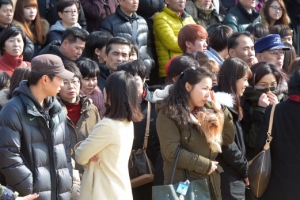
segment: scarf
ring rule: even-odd
[[[289,95],[289,99],[296,102],[300,102],[300,94],[291,94],[293,95]]]
[[[214,8],[212,3],[209,9],[204,9],[202,5],[198,2],[194,2],[194,3],[196,7],[199,11],[200,12],[204,14],[205,15],[210,15],[211,13],[215,8]]]
[[[80,89],[80,94],[83,95],[87,96],[88,98],[92,99],[93,103],[98,109],[101,119],[104,117],[104,114],[106,110],[105,107],[103,94],[102,93],[98,86],[96,86],[96,87],[92,93],[90,94],[86,94],[81,90]]]

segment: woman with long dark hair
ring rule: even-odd
[[[14,21],[13,23],[21,27],[24,31],[26,35],[33,44],[34,42],[34,52],[32,57],[36,56],[45,44],[46,42],[47,37],[46,36],[49,29],[49,24],[46,20],[41,18],[39,12],[38,8],[38,4],[36,0],[24,0],[20,1],[17,1],[15,8],[14,17]]]
[[[169,96],[164,99],[161,103],[157,105],[158,111],[157,122],[157,130],[161,146],[161,151],[164,162],[164,179],[165,185],[168,181],[176,150],[179,146],[183,148],[179,156],[174,178],[174,183],[187,180],[183,173],[185,168],[188,172],[191,181],[202,178],[207,180],[212,200],[221,199],[220,182],[220,174],[223,170],[215,159],[218,153],[220,153],[222,144],[227,145],[232,143],[233,139],[232,135],[228,135],[233,128],[228,119],[229,112],[225,107],[221,107],[216,101],[213,94],[210,90],[212,86],[212,73],[207,69],[203,67],[196,67],[193,63],[184,71],[179,76],[170,90]],[[210,127],[209,120],[203,121],[204,117],[206,119],[214,119],[215,127],[214,131],[208,131],[207,127]],[[208,100],[211,95],[212,103],[208,103]],[[223,128],[222,119],[225,119]],[[209,111],[214,117],[207,113]]]
[[[248,174],[248,163],[246,157],[246,150],[244,142],[243,134],[240,122],[243,116],[240,97],[241,98],[245,90],[248,85],[248,80],[252,75],[250,68],[245,62],[237,58],[230,58],[225,60],[219,72],[218,77],[218,86],[214,89],[217,91],[216,95],[219,92],[230,94],[234,100],[234,106],[227,107],[232,115],[232,121],[234,125],[234,129],[231,130],[235,136],[234,142],[227,146],[222,145],[222,153],[218,154],[217,160],[221,166],[224,170],[224,173],[221,173],[221,190],[223,199],[245,199],[245,188],[249,185]]]
[[[265,4],[263,8],[261,9],[260,14],[262,19],[262,23],[268,28],[270,28],[278,24],[288,25],[290,22],[286,8],[284,3],[283,0],[268,0]]]
[[[128,162],[133,141],[134,136],[133,123],[142,119],[142,115],[140,108],[137,89],[135,80],[133,76],[122,71],[112,73],[105,82],[104,97],[107,107],[104,117],[94,128],[87,138],[83,141],[77,149],[75,155],[77,163],[85,166],[81,187],[80,195],[80,199],[92,200],[95,199],[124,199],[128,200],[132,199],[131,185],[128,170]],[[96,161],[90,161],[92,157],[96,157]]]

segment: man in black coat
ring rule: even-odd
[[[251,0],[239,0],[238,4],[228,12],[223,21],[223,25],[224,24],[232,28],[234,32],[241,32],[245,30],[250,24],[255,23],[259,23],[261,22],[261,18],[259,13],[254,9],[256,5],[255,6],[255,1]]]
[[[50,43],[40,51],[39,55],[46,54],[53,54],[59,56],[62,60],[66,60],[75,61],[80,57],[85,46],[85,42],[87,41],[88,37],[88,32],[77,27],[72,27],[65,30],[62,36],[62,38],[61,42],[57,40],[56,40]]]
[[[138,8],[139,2],[138,0],[134,1],[126,0],[120,0],[115,14],[110,15],[104,19],[101,25],[100,31],[104,31],[109,33],[115,37],[117,36],[126,38],[134,41],[138,45],[139,49],[139,57],[144,63],[147,68],[147,77],[149,77],[150,72],[154,65],[154,63],[151,52],[151,45],[148,45],[148,38],[149,32],[147,24],[144,18],[136,14]]]
[[[17,89],[14,90],[12,99],[4,105],[0,113],[0,155],[1,159],[0,166],[0,171],[5,177],[7,185],[17,191],[22,197],[33,193],[38,193],[40,199],[55,200],[69,200],[71,196],[70,192],[72,183],[71,147],[66,117],[59,103],[55,97],[63,83],[63,79],[70,79],[75,75],[65,69],[61,59],[54,55],[42,55],[34,58],[31,63],[31,71],[29,75],[28,81],[22,81]]]

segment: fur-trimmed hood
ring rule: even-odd
[[[8,97],[9,95],[9,89],[5,88],[7,89],[4,89],[0,90],[0,106],[3,107],[9,99]]]

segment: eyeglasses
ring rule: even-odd
[[[284,51],[282,50],[278,51],[274,50],[267,50],[269,53],[275,56],[279,56],[277,55],[283,56],[284,55]]]
[[[280,7],[272,6],[269,7],[276,11],[281,12],[284,10]]]
[[[71,86],[71,83],[72,85],[77,87],[79,84],[79,80],[74,80],[68,81],[64,80],[64,82],[63,80],[64,86]]]
[[[68,15],[73,14],[77,14],[79,12],[76,10],[72,10],[70,11],[62,11],[65,13],[70,14]]]

